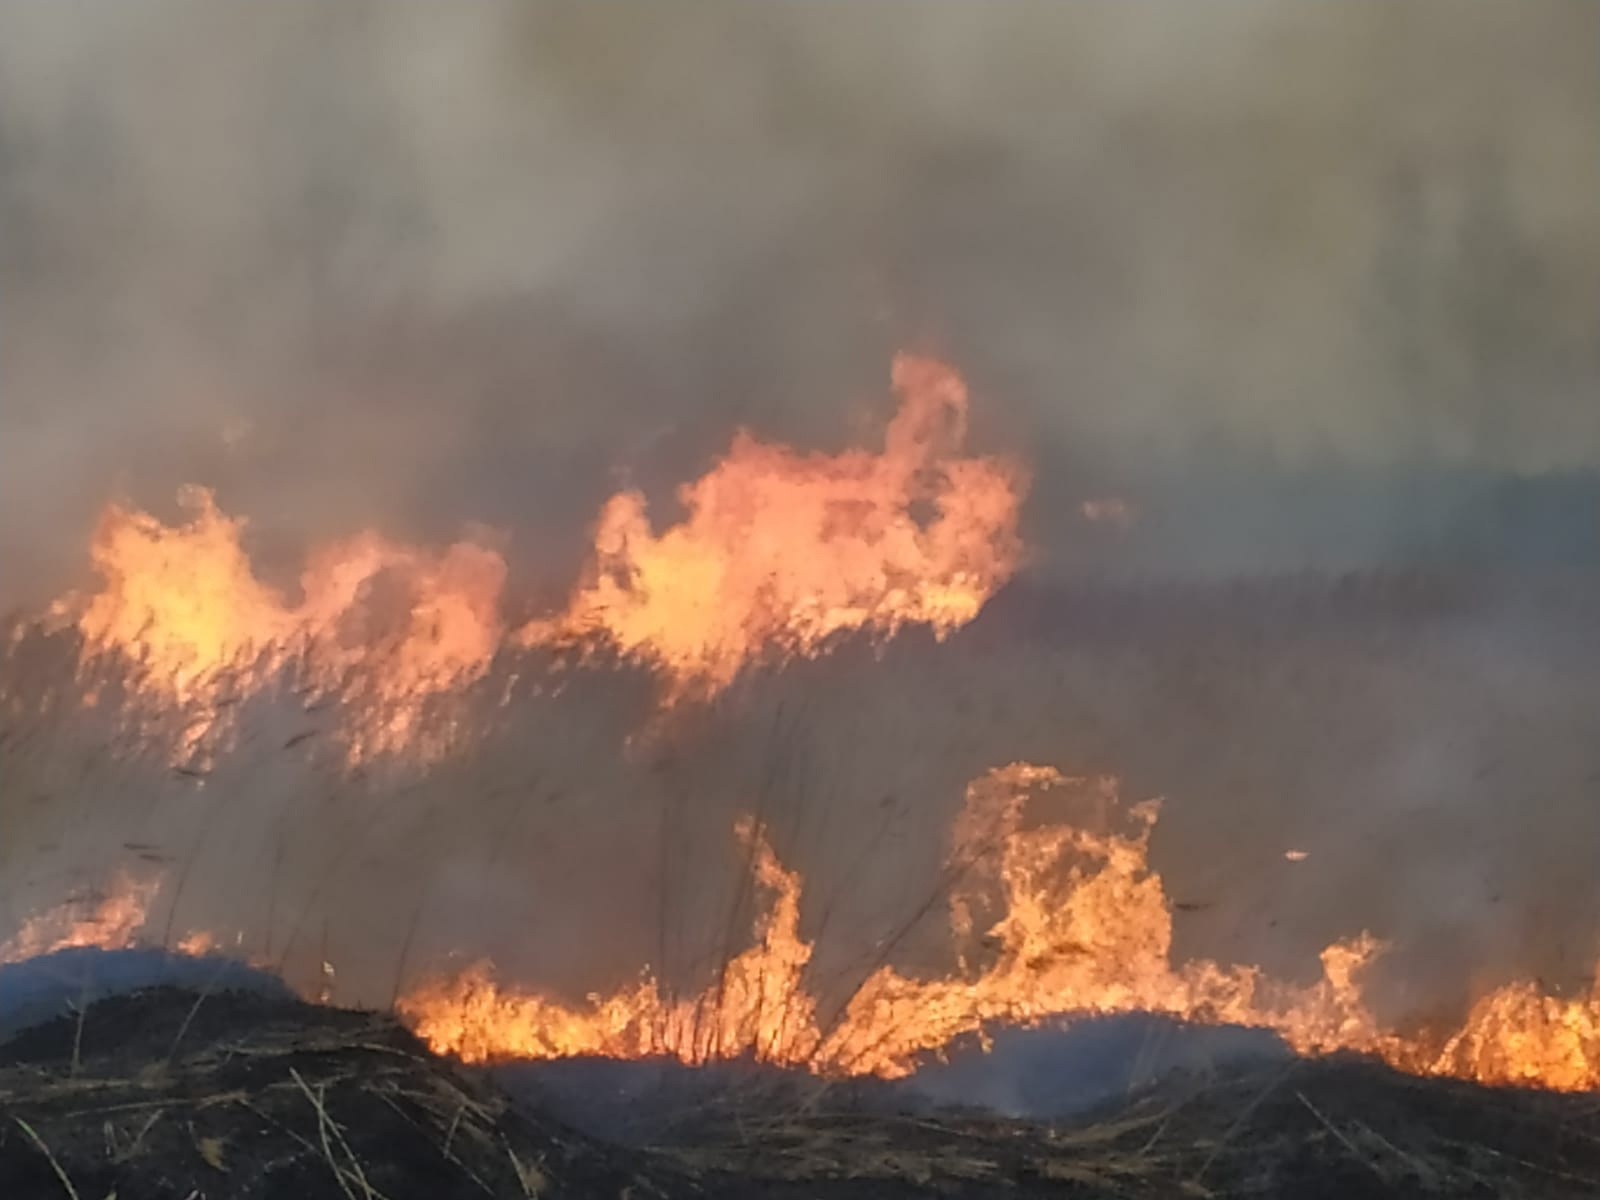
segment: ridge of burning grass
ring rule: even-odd
[[[427,778],[379,763],[339,772],[316,755],[319,711],[294,689],[292,668],[277,695],[246,701],[262,707],[236,762],[177,767],[123,740],[114,663],[88,680],[58,679],[39,705],[7,720],[4,751],[12,763],[37,752],[53,760],[41,781],[69,799],[44,806],[45,822],[82,840],[90,867],[160,856],[169,880],[146,932],[173,946],[235,879],[205,879],[254,833],[277,848],[269,869],[252,873],[254,913],[242,950],[296,980],[304,994],[379,1004],[440,958],[439,929],[453,922],[433,919],[442,862],[454,855],[492,871],[517,864],[518,840],[563,836],[581,808],[562,794],[594,782],[654,815],[638,823],[629,869],[653,890],[654,946],[616,957],[653,962],[668,996],[696,994],[748,937],[751,903],[748,845],[723,889],[695,877],[727,840],[725,818],[739,810],[783,843],[849,845],[851,865],[810,893],[809,938],[840,931],[848,950],[817,966],[845,999],[823,1005],[824,1029],[870,970],[896,953],[913,960],[927,949],[915,943],[917,913],[942,908],[940,879],[918,892],[907,886],[875,913],[886,936],[863,946],[862,923],[840,893],[876,881],[858,864],[873,863],[908,832],[902,804],[868,805],[849,832],[839,831],[840,775],[828,755],[850,753],[817,690],[833,681],[829,663],[796,664],[780,680],[754,675],[716,705],[683,717],[669,729],[642,730],[637,719],[652,709],[648,674],[595,666],[563,673],[516,654],[498,659],[462,699],[485,752],[429,765]],[[361,861],[398,847],[385,869],[410,889],[401,905],[388,904],[358,966],[342,921],[348,908],[363,903]],[[1005,714],[979,714],[981,721],[950,718],[938,727],[985,743]],[[1403,621],[1419,602],[1431,621],[1435,601],[1403,576],[1397,602]],[[0,803],[10,829],[37,816],[21,786]],[[178,836],[157,847],[146,840],[144,818],[166,808]],[[558,750],[573,761],[518,759],[523,731],[539,723],[540,752]],[[956,673],[980,669],[958,639],[940,649],[939,663],[954,661]],[[1206,674],[1189,659],[1203,644],[1178,654],[1179,676]],[[924,668],[902,645],[889,651],[897,667]],[[848,667],[869,649],[846,642],[836,657]],[[1381,608],[1382,586],[1358,589],[1362,606]],[[1221,587],[1216,608],[1200,625],[1221,621],[1232,589]],[[1369,648],[1380,652],[1395,630],[1380,621]],[[269,775],[289,764],[266,796],[251,774]],[[560,866],[546,846],[536,846],[538,871]],[[103,697],[88,714],[80,709],[85,689]],[[264,798],[262,816],[253,828],[242,816]],[[26,853],[26,839],[6,837],[12,857]],[[1455,620],[1471,594],[1442,605]],[[130,774],[156,782],[152,789],[124,786]],[[8,892],[28,872],[6,870]],[[713,1026],[719,1014],[714,997],[704,1015]],[[376,969],[374,947],[391,958]],[[55,648],[72,658],[68,635]],[[1188,615],[1187,592],[1174,605]],[[558,700],[538,689],[566,689]],[[40,649],[31,633],[23,650]],[[560,965],[547,973],[565,982]]]

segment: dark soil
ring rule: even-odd
[[[205,994],[165,988],[98,1001],[79,1020],[64,1017],[23,1032],[0,1048],[0,1197],[157,1198],[400,1198],[621,1196],[645,1164],[637,1153],[593,1145],[462,1076],[387,1018],[243,992]]]
[[[1205,1077],[1176,1074],[1132,1101],[1053,1125],[949,1113],[902,1115],[861,1107],[850,1090],[759,1088],[685,1114],[650,1148],[624,1147],[578,1133],[431,1053],[386,1017],[318,1007],[281,997],[162,989],[101,1000],[83,1014],[30,1028],[0,1047],[0,1197],[63,1200],[217,1200],[235,1196],[315,1200],[446,1200],[453,1197],[745,1198],[970,1196],[1387,1198],[1412,1196],[1569,1198],[1600,1196],[1600,1097],[1484,1089],[1448,1081],[1413,1079],[1360,1060],[1291,1061]]]
[[[1419,1080],[1365,1060],[1314,1060],[1206,1079],[1174,1076],[1138,1099],[1066,1122],[1043,1124],[946,1115],[939,1119],[838,1114],[742,1121],[735,1129],[702,1128],[677,1140],[675,1156],[685,1164],[794,1188],[758,1194],[833,1197],[921,1195],[1127,1197],[1271,1197],[1289,1200],[1391,1200],[1404,1197],[1522,1197],[1552,1200],[1600,1197],[1600,1097],[1489,1089],[1447,1080]]]

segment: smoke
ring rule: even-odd
[[[847,11],[696,3],[651,13],[574,4],[438,6],[275,4],[245,11],[149,0],[129,6],[10,6],[0,18],[0,279],[7,601],[43,598],[73,575],[95,511],[114,493],[158,507],[186,480],[218,486],[225,506],[252,514],[261,553],[291,563],[306,540],[366,524],[443,537],[476,520],[513,530],[517,560],[536,582],[567,581],[585,525],[619,474],[658,492],[705,463],[739,422],[814,445],[836,445],[883,416],[887,356],[906,344],[944,352],[973,378],[980,436],[1039,462],[1035,539],[1063,561],[1090,535],[1067,519],[1084,497],[1131,492],[1150,520],[1127,539],[1135,562],[1160,569],[1366,560],[1443,528],[1479,490],[1469,479],[1422,517],[1414,495],[1371,502],[1372,474],[1429,463],[1473,473],[1589,467],[1600,457],[1599,348],[1590,318],[1600,304],[1600,176],[1592,143],[1600,14],[1580,2],[1465,11],[1447,3],[1305,9],[1273,5],[865,6]],[[1304,478],[1328,476],[1334,500],[1305,495]]]

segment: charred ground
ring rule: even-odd
[[[433,1055],[387,1017],[248,993],[161,988],[102,1000],[82,1012],[24,1030],[0,1049],[0,1195],[24,1197],[380,1197],[649,1197],[1174,1196],[1397,1197],[1401,1196],[1584,1197],[1600,1192],[1600,1102],[1592,1096],[1487,1089],[1447,1080],[1420,1080],[1356,1059],[1304,1060],[1168,1078],[1144,1093],[1067,1122],[1031,1124],[968,1113],[896,1113],[857,1088],[825,1089],[801,1078],[727,1090],[689,1110],[649,1146],[614,1144],[576,1132],[540,1109]]]

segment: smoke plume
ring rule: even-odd
[[[1600,344],[1600,168],[1593,144],[1600,14],[1581,2],[1466,10],[1447,3],[1305,9],[1275,5],[871,6],[849,11],[698,3],[650,13],[572,4],[437,6],[275,4],[244,11],[151,0],[112,8],[17,5],[0,16],[0,256],[6,599],[43,599],[74,575],[95,513],[113,495],[160,508],[185,481],[218,487],[224,507],[251,514],[260,552],[292,563],[305,541],[373,524],[402,536],[453,535],[469,520],[508,529],[530,584],[568,580],[587,522],[621,475],[649,491],[697,472],[739,423],[807,444],[834,447],[880,417],[889,354],[930,348],[958,363],[975,385],[977,433],[996,448],[1026,448],[1040,467],[1033,537],[1067,564],[1107,540],[1073,520],[1082,500],[1127,493],[1144,519],[1102,557],[1163,571],[1372,561],[1456,530],[1492,474],[1592,467],[1600,453]],[[1392,472],[1435,472],[1408,492]]]

